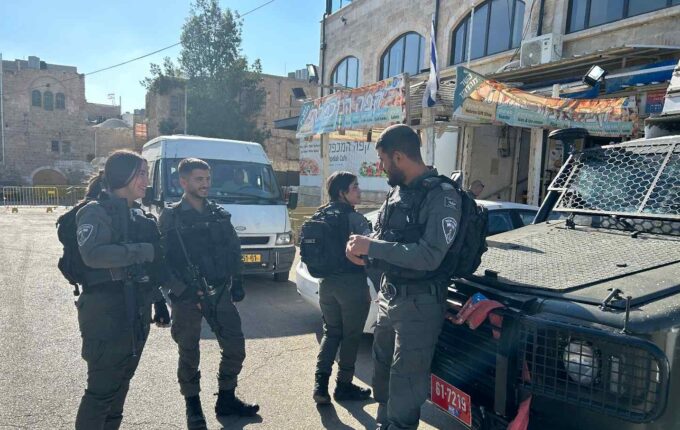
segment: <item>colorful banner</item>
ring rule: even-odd
[[[296,135],[298,138],[341,130],[352,130],[365,129],[373,127],[384,127],[397,123],[404,122],[406,117],[406,100],[404,75],[400,75],[366,86],[349,90],[340,90],[329,95],[306,103],[302,106]]]
[[[380,166],[374,144],[369,142],[344,140],[330,140],[328,144],[329,154],[329,173],[337,171],[349,171],[357,175],[361,189],[369,191],[385,191],[389,189],[386,176]],[[322,176],[321,178],[322,163],[320,147],[320,140],[314,140],[310,141],[300,140],[300,186],[321,186]]]
[[[486,78],[466,68],[458,66],[457,71],[457,78],[453,104],[454,116],[460,119],[470,118],[492,122],[501,122],[514,126],[533,128],[549,128],[553,129],[578,127],[587,129],[591,135],[607,136],[620,136],[632,134],[634,122],[637,116],[634,104],[627,98],[601,99],[574,99],[552,98],[535,95]]]

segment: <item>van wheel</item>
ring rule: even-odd
[[[281,272],[279,273],[275,273],[274,276],[274,280],[277,282],[287,282],[289,279],[289,272]]]

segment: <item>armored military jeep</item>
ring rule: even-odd
[[[533,225],[488,238],[489,249],[475,275],[456,281],[449,290],[449,318],[443,329],[433,362],[432,401],[470,427],[485,429],[503,428],[518,415],[519,404],[530,405],[530,413],[520,411],[533,429],[680,429],[680,362],[680,134],[601,147],[571,154],[550,186],[545,201]],[[475,328],[456,319],[462,305],[475,306],[487,300],[495,306],[480,308],[482,324]],[[548,221],[555,212],[563,215],[561,220]]]

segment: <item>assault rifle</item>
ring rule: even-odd
[[[197,266],[192,263],[184,243],[182,236],[177,227],[175,229],[179,244],[187,266],[187,270],[191,280],[191,286],[201,293],[199,297],[202,303],[201,307],[205,318],[213,330],[218,330],[218,325],[215,313],[215,307],[219,298],[217,295],[217,290],[207,282],[206,278],[201,274]]]

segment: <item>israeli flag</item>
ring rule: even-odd
[[[434,106],[439,85],[439,76],[437,62],[437,57],[436,42],[434,24],[434,16],[431,22],[431,31],[430,68],[429,77],[426,86],[422,101],[423,108]]]

